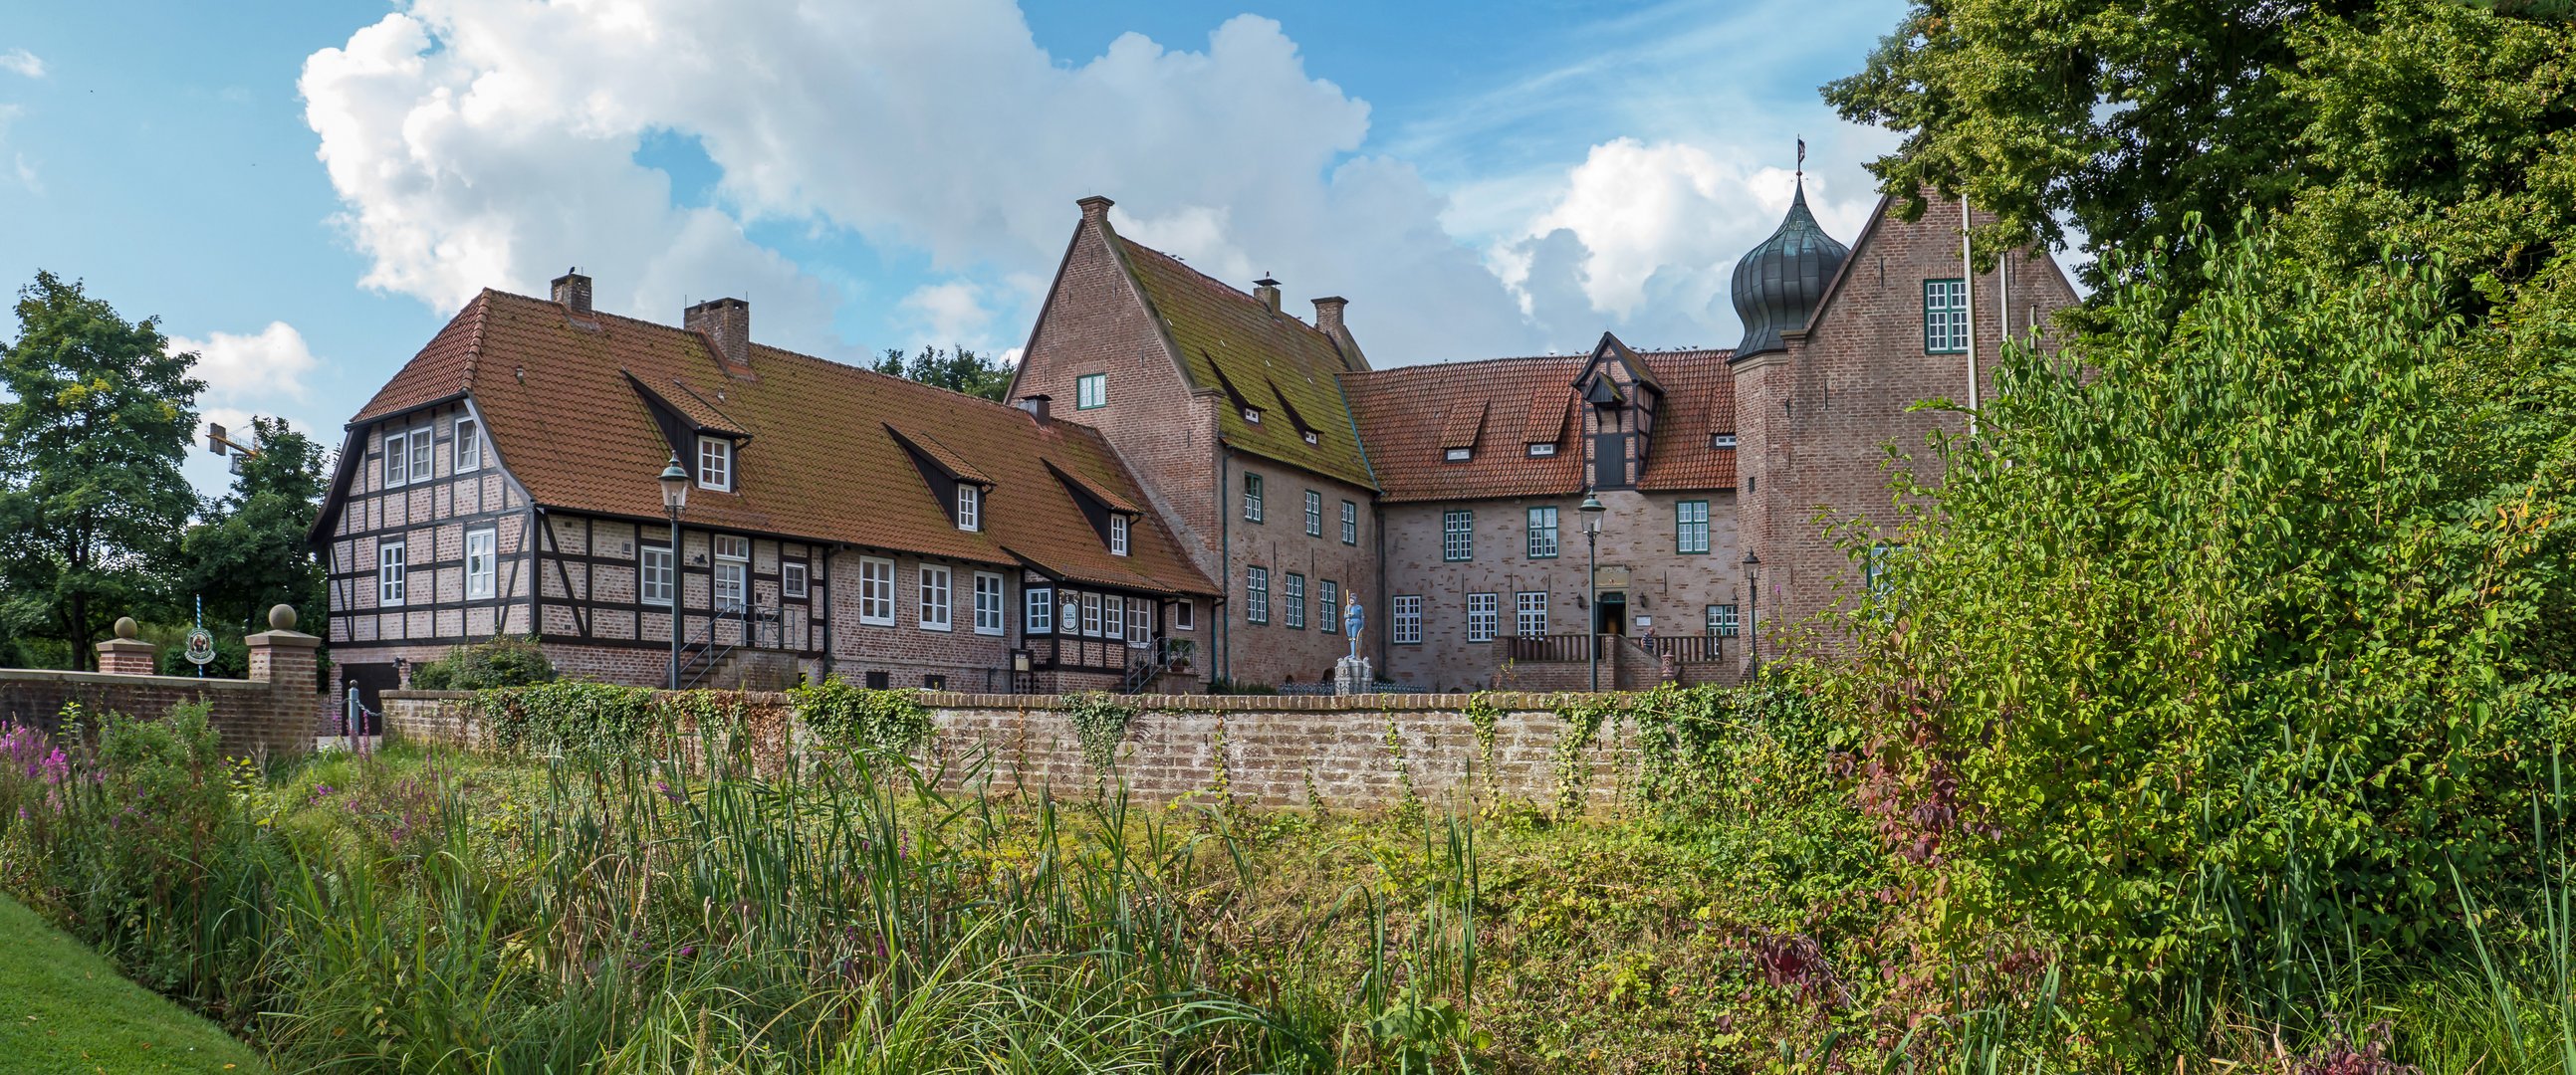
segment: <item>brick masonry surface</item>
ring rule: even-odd
[[[1565,725],[1555,709],[1584,696],[1496,692],[1485,697],[1498,710],[1492,766],[1486,768],[1464,695],[1370,695],[1343,697],[1148,695],[1133,698],[1140,711],[1119,747],[1119,771],[1135,794],[1146,801],[1211,800],[1216,792],[1221,744],[1226,786],[1239,803],[1267,807],[1385,808],[1401,802],[1406,773],[1418,795],[1435,806],[1471,794],[1553,804],[1558,796],[1556,760]],[[1095,780],[1061,696],[924,693],[937,730],[921,757],[956,787],[978,772],[995,787],[1031,795],[1043,787],[1060,796],[1089,793]],[[385,695],[388,729],[400,738],[472,747],[478,736],[457,692],[392,692]],[[1634,769],[1633,728],[1612,721],[1580,753],[1586,801],[1595,809],[1618,805]],[[1401,747],[1401,759],[1387,742],[1391,723]]]
[[[94,719],[110,712],[156,718],[182,702],[205,701],[227,756],[293,755],[313,750],[318,709],[328,702],[318,690],[316,672],[317,638],[286,630],[249,635],[249,678],[241,680],[0,668],[0,719],[58,733],[65,704],[77,701]]]

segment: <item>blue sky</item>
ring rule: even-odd
[[[1379,365],[1582,348],[1606,328],[1641,346],[1726,345],[1738,331],[1722,290],[1735,255],[1773,229],[1789,197],[1792,138],[1809,140],[1809,195],[1829,229],[1848,240],[1875,199],[1861,164],[1894,140],[1833,118],[1815,88],[1855,68],[1904,9],[1893,0],[1624,3],[893,2],[810,6],[641,0],[428,0],[392,5],[266,1],[260,4],[14,5],[0,16],[0,279],[23,285],[40,267],[78,278],[129,316],[160,315],[167,333],[203,353],[209,416],[282,415],[326,438],[480,286],[535,292],[570,264],[593,275],[602,308],[673,322],[687,299],[749,297],[756,338],[833,358],[952,342],[1007,355],[1021,344],[1084,194],[1113,196],[1122,231],[1241,286],[1266,271],[1285,279],[1291,299],[1341,293],[1363,344]],[[224,481],[220,462],[197,452],[189,472],[210,493]]]

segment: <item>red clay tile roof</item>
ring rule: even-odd
[[[1225,390],[1229,397],[1265,413],[1261,423],[1248,422],[1234,405],[1219,415],[1221,437],[1235,449],[1368,488],[1376,487],[1361,445],[1353,442],[1350,411],[1335,377],[1360,366],[1344,356],[1332,337],[1293,316],[1272,311],[1262,300],[1202,274],[1172,257],[1121,238],[1115,244],[1153,312],[1169,334],[1194,387]],[[1260,391],[1266,384],[1293,415],[1278,414]],[[1300,420],[1319,437],[1315,445],[1304,442]]]
[[[657,389],[684,381],[751,438],[739,452],[736,493],[692,489],[684,522],[1008,566],[1027,561],[1060,575],[1148,592],[1214,594],[1158,518],[1148,515],[1131,536],[1131,557],[1112,557],[1052,468],[1139,501],[1133,479],[1098,432],[1071,421],[1040,425],[1022,410],[755,343],[749,376],[727,376],[702,336],[678,327],[604,314],[585,326],[552,301],[486,290],[475,299],[363,408],[353,425],[461,394],[471,394],[497,459],[542,507],[648,519],[664,515],[654,480],[672,450],[625,373]],[[951,468],[992,481],[981,532],[958,531],[899,443],[885,431],[899,425]]]
[[[1735,489],[1735,448],[1714,448],[1710,435],[1734,430],[1730,350],[1640,352],[1639,358],[1665,390],[1639,489],[1648,492]]]
[[[1574,402],[1573,380],[1587,367],[1588,354],[1444,363],[1346,374],[1341,378],[1385,500],[1395,502],[1573,495],[1585,487],[1582,446],[1568,417]],[[1732,381],[1725,350],[1638,352],[1643,372],[1664,390],[1640,489],[1652,492],[1734,488],[1734,449],[1713,447],[1708,435],[1715,429],[1732,430]],[[1469,461],[1447,462],[1444,452],[1468,417],[1480,417],[1493,408],[1529,415],[1523,423],[1482,421]],[[1533,442],[1558,444],[1554,456],[1530,458],[1526,446]]]
[[[1471,448],[1476,445],[1485,423],[1490,401],[1484,398],[1470,397],[1456,400],[1447,410],[1442,422],[1438,446],[1444,449]]]
[[[1395,502],[1549,495],[1579,491],[1583,482],[1582,453],[1571,443],[1562,444],[1554,457],[1530,458],[1516,430],[1497,430],[1489,422],[1469,461],[1444,462],[1448,425],[1444,417],[1459,408],[1501,401],[1507,406],[1524,407],[1543,390],[1571,397],[1570,383],[1585,362],[1583,356],[1550,356],[1431,364],[1343,375],[1342,381],[1363,433],[1384,500]]]

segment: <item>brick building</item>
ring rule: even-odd
[[[1849,247],[1823,233],[1799,194],[1777,233],[1738,262],[1732,296],[1747,333],[1733,350],[1636,351],[1606,332],[1587,353],[1373,369],[1344,320],[1345,298],[1315,298],[1311,319],[1283,309],[1277,280],[1239,290],[1117,234],[1108,198],[1086,198],[1004,407],[750,342],[748,304],[725,298],[689,308],[679,328],[592,311],[587,278],[567,274],[547,300],[485,291],[353,419],[315,540],[331,566],[329,637],[341,666],[372,687],[456,644],[502,633],[533,635],[571,673],[646,684],[667,678],[677,609],[683,680],[757,684],[832,673],[875,685],[1188,691],[1215,679],[1264,684],[1321,680],[1347,648],[1339,605],[1355,598],[1367,612],[1366,648],[1384,677],[1415,687],[1583,688],[1597,650],[1604,687],[1741,678],[1752,627],[1810,617],[1865,580],[1865,569],[1824,536],[1820,515],[1892,526],[1885,459],[1962,420],[1907,408],[1919,400],[1983,393],[2003,336],[2034,337],[2075,295],[2050,258],[2011,252],[1996,272],[1967,273],[1955,201],[1904,222],[1884,200]],[[653,477],[674,458],[691,475],[677,558]]]

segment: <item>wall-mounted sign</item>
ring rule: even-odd
[[[1630,572],[1628,567],[1615,565],[1602,565],[1595,570],[1594,587],[1601,590],[1625,590],[1630,584]]]
[[[201,627],[193,629],[186,635],[184,645],[184,655],[187,660],[201,667],[213,661],[216,655],[214,640],[210,633]]]

